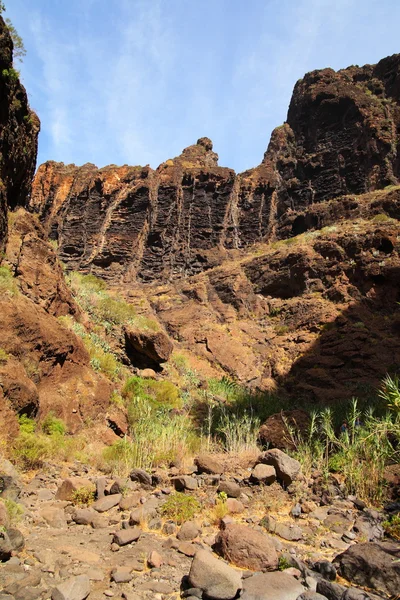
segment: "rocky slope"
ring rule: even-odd
[[[148,167],[106,167],[101,170],[90,164],[79,167],[49,162],[39,168],[34,184],[31,206],[39,215],[50,237],[58,240],[60,257],[70,268],[90,271],[115,282],[150,281],[197,273],[219,263],[227,251],[247,247],[255,242],[272,238],[275,232],[282,238],[301,233],[311,226],[318,227],[318,219],[309,215],[310,207],[342,195],[363,193],[399,183],[400,171],[400,55],[394,55],[373,66],[351,67],[338,72],[328,69],[309,73],[296,84],[285,124],[275,129],[261,166],[236,176],[231,169],[219,167],[210,139],[202,138],[176,158],[165,162],[154,171]]]
[[[45,238],[44,231],[37,218],[23,209],[28,204],[36,161],[39,120],[29,107],[26,92],[20,82],[12,60],[13,44],[7,27],[0,16],[0,278],[0,426],[4,442],[19,433],[17,417],[22,414],[43,417],[49,412],[58,413],[69,425],[71,432],[76,431],[88,417],[95,418],[100,413],[102,422],[111,392],[111,385],[107,380],[93,371],[88,353],[80,339],[61,324],[57,318],[63,315],[80,316],[80,311],[65,283],[64,276],[55,251]]]
[[[0,523],[3,533],[0,543],[0,595],[6,600],[52,599],[79,600],[112,597],[128,600],[179,598],[218,600],[233,600],[239,596],[245,600],[382,600],[397,593],[400,583],[399,544],[384,537],[383,521],[386,514],[370,508],[354,496],[348,496],[336,477],[325,480],[316,471],[310,479],[303,476],[298,462],[272,449],[240,467],[224,456],[199,455],[195,464],[150,472],[134,469],[128,477],[110,478],[77,462],[63,467],[49,462],[33,476],[20,478],[7,461],[0,462],[0,472],[4,478],[0,499]],[[10,520],[3,499],[17,501],[24,512],[17,522]],[[172,511],[174,498],[194,502],[196,507],[192,512]],[[81,490],[92,490],[88,505],[79,501]],[[226,516],[218,517],[218,509],[222,504]],[[174,488],[184,491],[174,496]]]
[[[21,84],[18,77],[18,72],[14,69],[12,60],[13,44],[7,26],[0,15],[0,253],[3,249],[7,233],[7,207],[13,208],[26,204],[31,190],[32,180],[36,165],[37,147],[37,141],[40,124],[36,115],[29,107],[25,89]]]
[[[400,187],[391,191],[375,192],[361,197],[351,219],[288,239],[269,244],[260,244],[241,258],[225,261],[220,266],[184,280],[162,285],[152,285],[130,293],[130,301],[153,312],[166,328],[178,347],[184,348],[250,387],[273,391],[280,391],[298,401],[300,397],[312,402],[327,402],[356,395],[364,398],[376,388],[387,371],[395,372],[400,366],[400,347],[398,335],[399,305],[399,225],[395,214],[400,201]],[[369,214],[370,219],[362,218],[362,210]]]

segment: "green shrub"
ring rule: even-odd
[[[95,313],[99,320],[118,325],[136,318],[136,311],[133,306],[121,300],[116,300],[110,297],[106,297],[98,300],[97,304],[95,307]]]
[[[0,363],[4,363],[8,361],[9,357],[9,354],[2,348],[0,348]]]
[[[49,457],[49,444],[47,440],[33,433],[21,432],[14,442],[12,453],[17,463],[25,470],[40,468],[45,460]]]
[[[148,380],[146,386],[148,390],[150,395],[154,395],[155,402],[160,405],[165,407],[176,408],[181,408],[182,404],[182,400],[180,396],[178,388],[171,382],[166,380],[162,381]]]
[[[279,558],[278,565],[278,569],[279,571],[283,571],[291,567],[292,566],[288,559],[284,556],[282,554]]]
[[[20,74],[17,70],[13,68],[8,68],[10,69],[3,69],[2,74],[3,78],[8,80],[13,83],[17,82],[19,78]]]
[[[65,423],[61,419],[57,418],[50,412],[46,417],[42,423],[42,431],[47,435],[63,435],[67,432],[67,428]]]
[[[161,513],[166,519],[170,519],[174,521],[179,525],[180,525],[186,521],[192,519],[200,509],[200,505],[196,498],[192,496],[177,492],[178,493],[171,494],[165,503],[161,506]]]
[[[1,502],[3,502],[6,508],[8,520],[11,525],[15,525],[19,523],[24,513],[24,510],[22,505],[10,499],[0,499]]]
[[[74,505],[83,506],[87,506],[94,502],[95,498],[95,489],[92,487],[81,487],[74,491],[72,495],[72,501]]]
[[[36,428],[36,423],[34,419],[30,418],[23,414],[18,419],[20,428],[20,432],[23,433],[31,434],[35,432]]]
[[[257,441],[260,425],[260,421],[250,414],[245,414],[241,415],[225,412],[221,416],[217,431],[222,436],[223,446],[226,451],[239,454],[244,451],[257,449]]]
[[[149,379],[145,379],[138,376],[128,378],[122,390],[122,395],[128,402],[134,398],[140,398],[146,401],[155,408],[180,408],[182,405],[182,400],[180,396],[178,388],[171,382],[166,380],[160,381]]]
[[[392,516],[382,524],[386,535],[397,541],[400,541],[400,515],[398,514]]]
[[[18,289],[17,284],[13,275],[8,267],[4,266],[0,266],[0,293],[6,293],[11,296],[18,294]]]
[[[390,221],[394,220],[384,213],[379,213],[381,214],[377,214],[373,217],[372,221],[376,223],[381,223]]]

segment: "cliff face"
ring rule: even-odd
[[[4,21],[0,16],[0,251],[3,251],[7,233],[7,207],[13,208],[26,204],[29,196],[36,163],[37,151],[37,141],[40,124],[36,115],[30,110],[25,89],[18,80],[18,72],[14,69],[12,60],[13,46],[9,31]]]
[[[260,166],[239,175],[227,168],[219,167],[210,139],[202,138],[176,158],[165,162],[155,171],[147,167],[106,167],[98,170],[93,164],[79,167],[48,162],[40,167],[34,183],[31,206],[40,216],[51,238],[58,240],[60,257],[70,268],[91,271],[114,282],[130,282],[137,278],[145,282],[198,273],[217,264],[228,252],[276,236],[283,237],[299,234],[311,227],[318,227],[318,220],[309,216],[310,208],[339,196],[366,193],[400,181],[400,54],[381,60],[376,66],[353,67],[337,72],[330,69],[309,73],[296,84],[288,113],[287,123],[276,129]]]

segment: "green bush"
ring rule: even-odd
[[[80,506],[87,506],[94,502],[95,498],[95,491],[94,487],[81,487],[74,491],[72,495],[72,504]]]
[[[179,408],[183,405],[178,388],[171,382],[167,380],[158,381],[150,379],[145,379],[138,376],[128,378],[122,390],[122,397],[128,402],[134,398],[140,398],[148,402],[153,408]]]
[[[192,496],[177,492],[178,493],[171,494],[165,503],[161,506],[161,513],[166,519],[170,519],[174,521],[179,525],[180,525],[186,521],[192,519],[200,509],[200,503]]]
[[[9,358],[9,354],[2,348],[0,348],[0,363],[5,363],[7,362]]]
[[[8,267],[4,266],[0,266],[0,293],[6,293],[11,296],[18,294],[18,289],[17,284],[13,275]]]
[[[13,68],[8,68],[10,69],[3,69],[2,74],[3,78],[8,80],[13,83],[17,82],[19,78],[20,74],[17,70]]]
[[[327,476],[332,472],[339,472],[343,475],[348,492],[357,496],[374,505],[378,505],[385,499],[386,487],[384,473],[386,465],[396,456],[396,445],[400,439],[400,425],[397,413],[392,411],[381,417],[376,417],[371,409],[361,411],[357,400],[353,399],[349,410],[344,414],[346,423],[344,430],[339,432],[331,408],[312,414],[309,432],[301,435],[288,428],[296,448],[295,456],[301,462],[306,473],[315,467]],[[393,399],[395,388],[393,388],[389,398]]]
[[[18,419],[20,428],[20,432],[23,433],[31,434],[35,432],[36,428],[36,423],[34,419],[30,418],[23,414]]]
[[[42,437],[33,433],[21,432],[14,442],[12,453],[17,463],[25,470],[40,468],[45,460],[49,457],[49,451],[50,449],[48,441]]]
[[[67,432],[67,428],[65,423],[61,419],[57,418],[50,412],[46,417],[42,423],[42,431],[47,435],[63,435]]]
[[[24,510],[22,505],[10,499],[0,499],[0,501],[4,503],[7,513],[8,520],[11,525],[15,525],[19,523],[24,513]]]
[[[398,514],[392,516],[382,524],[385,532],[388,536],[397,541],[400,541],[400,515]]]

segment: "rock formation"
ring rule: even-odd
[[[29,107],[26,93],[13,66],[12,56],[13,46],[8,27],[0,16],[0,261],[1,265],[0,284],[0,426],[5,436],[15,436],[19,430],[17,416],[23,415],[43,417],[49,412],[59,415],[67,422],[72,433],[82,425],[84,418],[102,416],[103,422],[111,391],[110,383],[92,370],[88,353],[80,339],[61,325],[57,317],[67,315],[80,316],[80,311],[67,286],[56,253],[45,237],[45,233],[37,218],[23,209],[28,203],[36,162],[38,132],[40,127],[39,120]]]
[[[117,167],[112,165],[101,169],[89,164],[79,167],[50,162],[40,166],[34,184],[31,206],[39,215],[50,237],[59,242],[59,255],[70,268],[93,272],[115,283],[132,283],[136,278],[145,282],[194,274],[216,265],[232,250],[248,247],[255,242],[270,239],[275,233],[280,237],[294,236],[320,224],[310,210],[320,203],[349,194],[361,194],[398,183],[400,175],[400,54],[381,60],[376,66],[350,67],[338,72],[328,69],[311,72],[296,84],[285,124],[275,130],[260,166],[239,175],[227,168],[219,167],[210,139],[202,137],[195,145],[185,149],[180,156],[165,162],[154,171],[148,167]]]
[[[19,81],[18,72],[14,69],[12,57],[13,45],[8,28],[0,15],[0,253],[4,248],[7,232],[7,207],[13,208],[26,204],[29,196],[36,164],[37,148],[37,141],[40,124],[38,119],[34,112],[29,108],[26,91]]]

